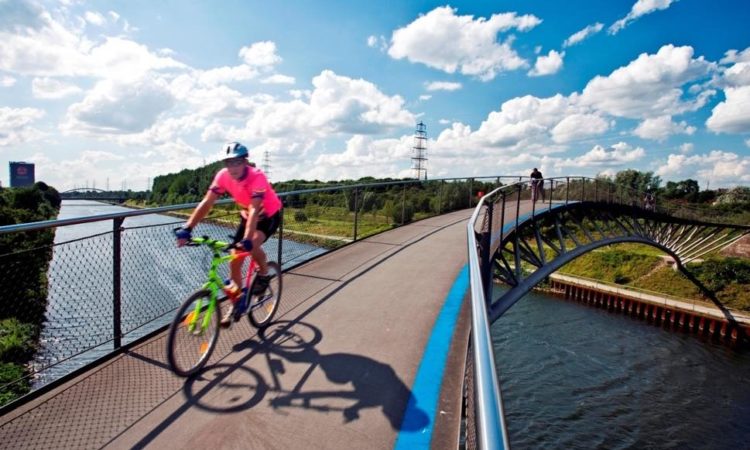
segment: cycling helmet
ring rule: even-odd
[[[243,145],[237,142],[231,142],[226,144],[222,147],[221,154],[221,159],[224,160],[236,158],[248,158],[248,152],[247,148]]]

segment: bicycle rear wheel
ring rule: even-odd
[[[268,287],[264,293],[259,295],[251,295],[248,317],[252,325],[260,329],[267,327],[271,322],[275,313],[279,306],[282,290],[282,273],[281,268],[277,262],[268,262],[268,274],[272,276]],[[253,283],[257,283],[257,275]],[[248,292],[252,292],[252,285]]]
[[[205,365],[214,349],[219,336],[220,308],[218,303],[213,309],[209,307],[211,302],[211,293],[207,290],[199,290],[190,296],[181,306],[171,324],[169,330],[167,344],[167,358],[171,369],[179,376],[187,377],[197,372]]]

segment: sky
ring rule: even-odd
[[[626,168],[653,172],[667,182],[695,178],[703,189],[750,184],[750,7],[747,0],[630,0],[394,2],[348,1],[161,0],[157,2],[141,0],[0,0],[0,182],[8,186],[8,160],[36,163],[36,177],[62,191],[76,187],[146,190],[153,177],[216,161],[223,142],[240,141],[249,147],[252,160],[268,168],[270,181],[294,179],[340,180],[364,177],[411,177],[415,124],[425,123],[428,178],[506,175],[526,175],[536,166],[548,177],[611,175]]]

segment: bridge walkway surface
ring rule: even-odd
[[[166,336],[164,332],[0,417],[0,438],[3,448],[328,448],[455,448],[459,434],[463,372],[469,329],[466,227],[470,209],[416,222],[357,242],[306,263],[285,274],[282,302],[273,325],[259,333],[244,319],[221,333],[217,347],[203,374],[188,380],[173,375],[165,363]]]

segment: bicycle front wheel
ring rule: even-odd
[[[211,305],[211,293],[207,290],[200,290],[191,295],[181,306],[171,324],[169,330],[167,344],[167,358],[171,369],[179,376],[187,377],[197,372],[205,365],[214,349],[219,335],[220,311],[218,304]]]
[[[268,274],[272,277],[267,288],[263,294],[257,295],[251,295],[248,317],[252,325],[260,329],[267,327],[271,322],[275,313],[279,306],[282,290],[282,273],[280,265],[275,262],[268,262]],[[257,275],[253,283],[257,283]],[[249,291],[252,292],[252,285]]]

